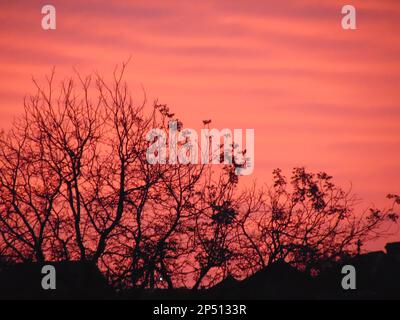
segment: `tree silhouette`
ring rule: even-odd
[[[242,244],[240,250],[242,257],[238,264],[239,270],[260,268],[282,259],[310,273],[319,269],[325,261],[336,261],[345,255],[356,253],[359,244],[375,239],[388,233],[390,226],[397,221],[397,214],[392,209],[386,210],[370,209],[364,212],[355,212],[356,205],[358,200],[350,191],[346,192],[332,182],[332,177],[323,172],[315,174],[308,172],[303,168],[294,168],[289,183],[279,168],[274,171],[273,185],[263,190],[252,189],[243,196],[244,203],[241,207],[245,209],[238,219],[238,242]]]
[[[13,262],[79,260],[96,264],[116,288],[159,288],[190,287],[195,290],[215,283],[229,274],[244,278],[278,260],[284,260],[311,273],[318,270],[325,261],[337,260],[344,255],[355,253],[359,244],[383,235],[388,222],[396,222],[398,216],[393,210],[371,210],[361,213],[355,211],[357,198],[333,184],[331,177],[325,173],[312,174],[303,168],[295,168],[289,182],[280,170],[274,170],[273,186],[243,188],[235,174],[235,163],[218,165],[202,164],[149,164],[145,154],[151,142],[146,135],[153,128],[167,130],[169,121],[176,121],[179,132],[184,126],[168,107],[156,102],[148,109],[146,97],[136,103],[124,80],[126,64],[122,64],[121,68],[116,68],[110,83],[97,74],[83,77],[78,73],[56,85],[54,69],[43,85],[34,79],[36,92],[24,100],[24,114],[16,120],[9,131],[0,133],[0,261]],[[398,196],[389,195],[396,205],[400,203]]]

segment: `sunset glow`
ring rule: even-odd
[[[334,176],[336,182],[345,188],[351,188],[362,199],[361,210],[373,205],[387,207],[386,193],[400,193],[400,42],[398,33],[400,29],[400,1],[353,0],[352,4],[357,7],[357,30],[343,30],[340,26],[342,1],[293,0],[280,2],[251,0],[243,1],[130,1],[126,0],[104,1],[51,1],[57,9],[57,30],[45,31],[40,26],[42,1],[3,0],[0,5],[0,128],[6,129],[23,110],[23,97],[34,90],[31,77],[42,79],[55,66],[57,79],[61,80],[76,69],[83,73],[97,72],[110,75],[116,65],[131,58],[126,77],[138,102],[143,100],[143,87],[150,104],[157,99],[175,112],[186,127],[201,129],[203,119],[211,119],[214,128],[251,128],[255,130],[255,170],[245,181],[256,179],[259,183],[270,183],[272,169],[279,167],[289,174],[292,167],[303,166],[314,171],[325,171]],[[387,238],[370,246],[381,249]]]

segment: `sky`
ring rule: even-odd
[[[213,128],[255,128],[255,169],[251,178],[261,183],[271,181],[272,169],[279,167],[288,175],[294,166],[303,166],[312,171],[325,171],[334,176],[336,182],[346,189],[350,187],[363,201],[359,210],[371,206],[384,207],[390,205],[385,199],[386,193],[400,193],[400,36],[400,0],[355,0],[349,2],[332,0],[288,0],[284,1],[236,0],[193,1],[173,0],[134,0],[44,1],[0,0],[0,128],[8,128],[16,116],[21,113],[23,97],[33,91],[32,77],[42,79],[55,65],[58,79],[72,74],[75,67],[82,73],[98,72],[106,75],[111,73],[115,66],[131,57],[126,78],[138,100],[142,99],[142,86],[150,102],[155,99],[167,104],[182,120],[185,127],[200,128],[204,119],[212,119]],[[343,30],[341,26],[341,7],[351,3],[357,10],[357,30]],[[43,30],[41,8],[47,4],[56,6],[57,30]],[[370,246],[381,249],[385,240]],[[388,240],[400,239],[399,233]]]

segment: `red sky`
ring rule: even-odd
[[[400,0],[364,0],[350,1],[357,9],[357,30],[344,31],[341,27],[341,8],[347,1],[294,0],[280,1],[253,0],[151,1],[106,0],[86,1],[46,1],[2,0],[0,6],[0,127],[7,128],[12,120],[22,109],[22,97],[33,89],[31,76],[42,78],[55,65],[59,79],[78,68],[82,73],[96,71],[108,75],[116,64],[132,57],[126,78],[141,99],[143,85],[150,101],[156,98],[170,106],[180,117],[186,127],[200,128],[201,120],[212,118],[214,128],[255,128],[255,170],[253,176],[260,182],[270,180],[272,168],[281,167],[288,174],[293,166],[305,166],[311,170],[324,170],[334,176],[337,182],[346,188],[350,186],[364,201],[363,208],[373,203],[378,206],[388,205],[384,198],[387,193],[400,193],[400,36]],[[41,7],[46,4],[55,5],[57,12],[57,31],[44,31],[41,27]],[[379,249],[384,241],[375,245]]]

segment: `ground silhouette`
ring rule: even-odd
[[[230,275],[213,287],[196,291],[184,288],[170,289],[130,289],[117,292],[107,284],[106,280],[99,270],[91,263],[64,261],[66,262],[45,262],[54,266],[57,272],[57,290],[43,290],[41,286],[41,269],[44,263],[28,263],[11,265],[2,269],[0,273],[0,299],[130,299],[141,300],[202,299],[216,299],[220,300],[229,299],[251,300],[290,299],[400,299],[400,242],[386,244],[386,254],[382,251],[360,254],[348,259],[334,263],[316,276],[312,277],[304,272],[298,270],[282,260],[277,261],[244,280],[239,281]],[[342,276],[341,269],[344,264],[352,264],[357,270],[357,290],[343,290],[341,283]]]

